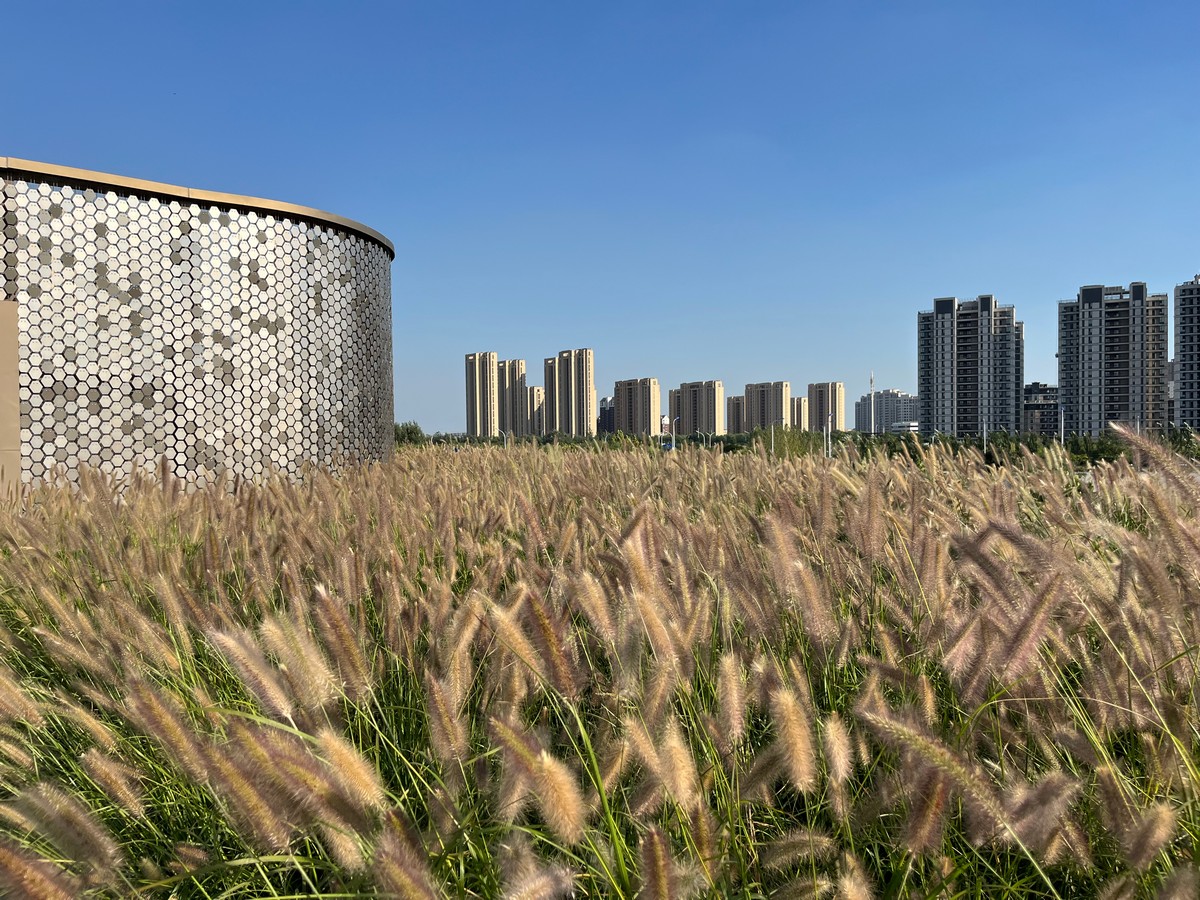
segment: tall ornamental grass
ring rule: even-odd
[[[975,453],[781,458],[749,453],[414,448],[340,478],[192,490],[173,478],[35,490],[23,514],[0,514],[0,893],[18,897],[925,897],[1194,898],[1200,894],[1200,655],[1200,477],[1191,465],[1141,441],[1142,470],[1122,461],[1080,475],[1057,449],[989,466]]]

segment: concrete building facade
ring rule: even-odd
[[[539,437],[548,434],[545,423],[545,389],[540,386],[529,386],[528,394],[529,435]]]
[[[884,389],[863,395],[855,404],[855,430],[862,433],[884,434],[889,433],[889,427],[894,423],[919,421],[918,398],[914,395],[895,389]]]
[[[721,435],[726,433],[725,413],[726,409],[723,383],[720,379],[700,382],[683,383],[675,394],[675,404],[676,408],[672,409],[671,419],[680,418],[676,434],[689,435],[698,432]]]
[[[498,364],[498,418],[499,432],[516,437],[529,435],[528,388],[526,381],[526,360],[500,360]]]
[[[490,351],[465,354],[466,400],[466,433],[468,437],[497,437],[500,433],[499,392],[499,371],[497,353]]]
[[[809,423],[809,409],[807,396],[802,396],[798,397],[793,397],[791,401],[791,427],[796,430],[803,431],[807,431]]]
[[[1075,300],[1059,302],[1059,395],[1063,410],[1064,427],[1068,434],[1099,436],[1112,421],[1151,431],[1163,430],[1167,423],[1167,294],[1149,294],[1145,283],[1133,282],[1128,287],[1095,285],[1081,287]]]
[[[561,350],[558,355],[544,360],[545,410],[546,426],[550,433],[558,432],[572,437],[587,437],[596,435],[598,416],[597,398],[594,377],[594,357],[592,349]]]
[[[559,360],[558,355],[544,359],[543,381],[544,385],[543,408],[543,435],[550,435],[561,431],[559,424]]]
[[[746,432],[745,421],[745,397],[738,395],[726,397],[726,426],[728,434],[738,434]]]
[[[747,384],[744,391],[744,426],[747,432],[753,432],[756,428],[783,427],[791,424],[791,391],[790,382],[784,381]]]
[[[614,430],[629,435],[645,435],[656,436],[661,433],[661,391],[657,378],[640,378],[615,382],[613,399],[614,406]]]
[[[1023,409],[1022,432],[1028,434],[1036,434],[1044,436],[1054,436],[1059,434],[1060,418],[1059,391],[1057,386],[1035,382],[1025,385],[1023,395]]]
[[[1173,378],[1175,407],[1173,421],[1178,425],[1200,430],[1200,274],[1190,281],[1176,286],[1174,290],[1175,317]]]
[[[824,432],[828,426],[834,431],[845,431],[845,391],[843,382],[824,382],[808,384],[808,431]]]
[[[996,431],[1016,432],[1020,430],[1024,365],[1024,324],[1016,319],[1014,306],[999,306],[992,295],[982,295],[971,301],[959,301],[956,297],[934,299],[934,310],[918,313],[918,418],[921,435],[940,433],[961,437],[977,436]]]
[[[613,434],[617,432],[616,423],[616,408],[614,396],[606,396],[599,399],[598,416],[598,434],[602,435]]]

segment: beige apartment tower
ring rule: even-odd
[[[500,434],[498,392],[498,360],[496,352],[479,352],[465,355],[466,392],[466,434],[470,437],[496,437]]]
[[[786,381],[746,384],[744,393],[745,403],[744,424],[746,431],[751,432],[758,428],[782,427],[790,424],[791,414],[791,390],[790,383]]]
[[[726,433],[725,415],[726,411],[723,381],[717,380],[700,382],[682,383],[676,394],[677,402],[673,404],[671,419],[680,418],[675,433],[682,435],[700,433],[722,435]]]
[[[537,386],[530,386],[528,390],[528,435],[541,436],[547,434],[544,415],[545,405],[545,392],[543,387]]]
[[[526,382],[526,360],[501,360],[498,364],[498,391],[499,431],[503,434],[509,434],[515,437],[523,437],[529,434],[528,389]]]
[[[543,435],[550,435],[559,431],[557,398],[558,394],[558,356],[544,359],[543,417]]]
[[[745,397],[740,395],[727,397],[726,404],[726,426],[729,434],[738,434],[746,432],[745,423]]]
[[[658,436],[661,432],[661,395],[659,383],[656,378],[642,378],[619,381],[615,383],[613,399],[615,410],[615,431],[630,435],[643,435]]]
[[[803,431],[809,430],[809,402],[807,397],[800,396],[791,398],[791,427],[796,430]]]
[[[845,407],[844,382],[824,382],[822,383],[809,383],[808,388],[808,431],[824,432],[828,426],[833,431],[845,431]]]
[[[573,437],[595,436],[597,431],[597,398],[594,379],[594,354],[591,348],[561,351],[556,357],[546,358],[544,362],[545,390],[545,421],[546,433],[558,432]]]

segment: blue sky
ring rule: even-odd
[[[1056,305],[1084,284],[1144,281],[1160,293],[1200,272],[1200,4],[1030,3],[536,2],[517,2],[29,4],[6,22],[0,154],[302,203],[358,219],[390,236],[398,248],[392,274],[397,419],[415,419],[430,431],[463,428],[463,354],[479,349],[529,360],[531,383],[541,383],[541,359],[565,348],[594,347],[599,394],[621,378],[653,376],[666,386],[719,377],[730,395],[750,381],[845,380],[851,404],[875,369],[877,386],[915,390],[915,318],[936,296],[994,294],[1026,322],[1026,379],[1055,382]]]

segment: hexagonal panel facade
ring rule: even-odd
[[[118,475],[155,467],[162,456],[175,472],[205,479],[218,472],[254,477],[276,470],[297,477],[310,462],[336,469],[348,462],[387,458],[393,446],[391,344],[390,249],[362,234],[294,216],[94,186],[31,179],[26,173],[0,173],[3,219],[1,284],[4,300],[18,302],[18,360],[21,478],[27,482],[64,470],[73,479],[84,464]]]

